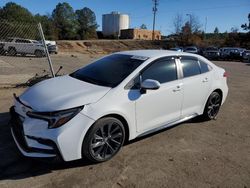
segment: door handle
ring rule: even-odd
[[[208,82],[210,80],[207,78],[205,78],[201,81],[204,82]]]
[[[180,91],[181,90],[181,86],[179,84],[178,87],[177,85],[175,89],[172,90],[175,92]]]

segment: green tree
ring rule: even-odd
[[[81,40],[82,39],[90,39],[97,38],[96,30],[98,27],[97,23],[96,22],[96,17],[94,12],[90,9],[86,7],[82,8],[84,9],[76,10],[76,18],[78,22],[78,32],[77,32]]]
[[[231,28],[231,32],[234,33],[238,33],[239,29],[235,26]]]
[[[140,27],[140,29],[147,29],[147,26],[144,24],[143,23]]]
[[[39,39],[39,34],[38,29],[33,16],[28,10],[21,6],[15,3],[11,2],[7,3],[6,3],[4,7],[0,10],[0,22],[1,20],[0,26],[0,30],[1,30],[0,34],[0,38],[3,39],[7,37],[17,37],[33,39]]]
[[[1,10],[0,13],[0,18],[7,21],[11,22],[15,21],[16,22],[26,22],[24,23],[30,22],[34,22],[34,19],[32,14],[25,8],[15,3],[11,2],[7,3],[6,4]]]
[[[214,34],[219,34],[219,30],[218,27],[215,27],[214,32]]]
[[[248,23],[242,24],[241,27],[242,29],[248,31],[249,30],[250,32],[250,12],[248,15]]]
[[[68,3],[64,2],[65,3],[58,3],[56,7],[53,11],[52,14],[53,22],[56,28],[58,36],[58,39],[76,39],[76,37],[78,26],[75,13],[73,9]]]
[[[34,17],[37,23],[41,23],[45,37],[46,39],[50,40],[54,40],[58,39],[57,36],[56,29],[53,23],[53,21],[50,15],[44,15],[36,14]]]

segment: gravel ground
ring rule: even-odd
[[[162,131],[132,142],[123,147],[119,154],[110,161],[100,164],[92,164],[84,160],[60,164],[50,164],[22,157],[19,153],[11,137],[8,122],[9,117],[8,110],[12,103],[12,93],[20,94],[25,88],[0,88],[0,184],[0,188],[11,187],[119,187],[243,187],[250,187],[250,68],[249,64],[245,64],[240,62],[222,62],[214,62],[220,66],[225,68],[229,74],[228,85],[229,83],[229,94],[225,104],[224,104],[216,121],[202,122],[195,120],[183,123],[170,129]],[[28,76],[43,70],[45,66],[41,63],[46,63],[44,59],[32,58],[12,58],[11,62],[7,57],[0,57],[0,75],[1,85],[11,85],[22,81],[22,75],[26,76],[23,80],[27,79]],[[68,73],[89,62],[93,58],[86,55],[75,54],[72,58],[71,54],[62,54],[58,56],[53,56],[55,67],[64,66],[64,73]],[[18,80],[15,74],[19,75]]]

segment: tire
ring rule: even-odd
[[[8,54],[12,56],[15,56],[17,53],[15,48],[14,47],[10,47],[8,50]]]
[[[5,53],[4,49],[0,49],[0,55],[5,55]]]
[[[215,91],[215,92],[212,93],[209,97],[206,104],[202,117],[205,120],[214,120],[216,119],[221,105],[222,97],[219,93]]]
[[[36,57],[43,57],[43,52],[40,50],[36,50],[34,54],[35,54]]]
[[[115,118],[111,117],[106,117],[108,118],[103,118],[99,120],[95,123],[94,124],[87,133],[83,142],[82,149],[82,155],[89,159],[90,160],[96,163],[107,161],[113,157],[118,153],[122,146],[124,142],[125,138],[125,130],[123,125],[121,121]]]

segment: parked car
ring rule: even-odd
[[[242,54],[243,61],[245,61],[250,62],[250,50],[245,50]]]
[[[183,52],[183,48],[181,47],[176,47],[174,48],[170,48],[171,51],[174,51]]]
[[[182,122],[200,115],[206,120],[216,119],[220,107],[224,102],[228,94],[227,77],[225,70],[215,65],[203,57],[195,54],[162,50],[141,50],[135,51],[118,52],[104,57],[68,75],[57,77],[40,82],[27,90],[20,97],[15,96],[14,106],[10,108],[11,118],[11,130],[15,143],[23,155],[30,157],[52,157],[61,156],[63,160],[68,161],[79,159],[85,157],[95,162],[107,161],[117,154],[125,141],[131,140]]]
[[[232,50],[231,48],[230,55],[230,59],[238,60],[242,60],[243,58],[243,53],[245,49],[241,48],[233,48]]]
[[[241,48],[233,47],[223,47],[225,48],[221,48],[220,51],[221,58],[225,60],[242,60],[243,56],[243,53],[245,49]]]
[[[34,55],[38,57],[41,57],[45,55],[45,51],[43,45],[38,42],[39,41],[34,40],[19,38],[6,38],[4,42],[4,51],[8,53],[7,54],[15,56],[15,55],[19,54],[23,55],[23,56],[27,54]]]
[[[206,48],[203,52],[203,56],[207,58],[212,60],[213,59],[219,59],[220,57],[220,53],[218,48],[216,47],[210,47]]]
[[[46,40],[45,43],[47,45],[48,51],[50,54],[57,54],[58,52],[58,48],[56,42],[57,41],[52,41]],[[42,45],[42,41],[38,41],[41,43]]]
[[[5,53],[4,46],[4,42],[2,41],[0,41],[0,55],[4,55]]]
[[[199,51],[197,47],[193,46],[189,46],[189,47],[184,48],[184,52],[192,53],[197,54],[199,53]]]
[[[58,49],[57,45],[53,45],[49,44],[48,46],[47,44],[48,52],[51,54],[57,54],[58,53]]]

